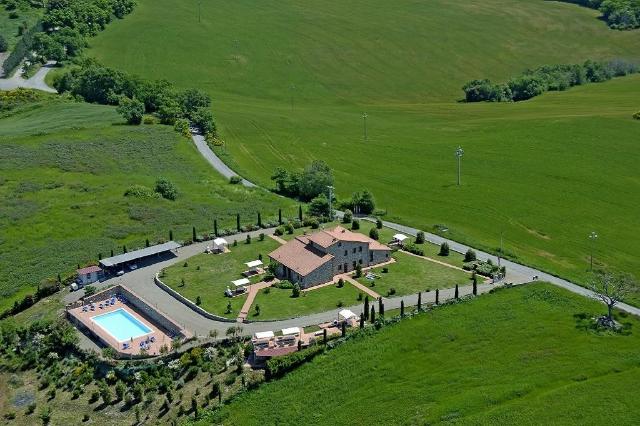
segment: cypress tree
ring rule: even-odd
[[[192,241],[195,242],[196,242],[196,229],[194,225],[192,228]]]
[[[401,300],[401,304],[400,308],[401,314],[400,312],[401,317],[404,317],[404,311],[405,305],[404,307],[404,302],[405,301]]]
[[[438,305],[439,303],[439,289],[436,289],[435,294],[435,304]]]
[[[382,317],[384,316],[384,305],[382,302],[380,305],[379,315]]]
[[[61,276],[58,272],[57,279],[58,283],[61,283],[62,281]]]
[[[150,243],[149,239],[146,239],[146,243],[145,241],[146,247],[150,247]]]
[[[279,208],[278,213],[278,221],[279,225],[282,225],[283,224],[282,219],[282,210],[283,209]]]
[[[217,238],[219,236],[218,233],[218,228],[217,219],[214,219],[214,234]]]
[[[102,253],[98,253],[98,259],[99,261],[102,260]]]
[[[475,279],[473,282],[473,295],[476,296],[477,296],[477,282]]]
[[[298,218],[301,222],[303,220],[303,216],[302,207],[303,206],[299,205],[298,214]]]
[[[370,322],[373,323],[375,322],[375,310],[374,306],[371,306],[370,317]]]
[[[345,337],[346,333],[346,322],[343,321],[341,327],[341,333],[342,337]]]
[[[361,313],[360,318],[360,329],[363,329],[365,324],[365,322],[364,313]]]
[[[365,296],[364,305],[364,319],[367,320],[369,319],[369,296],[367,295]]]
[[[454,296],[456,300],[457,299],[459,298],[459,291],[458,284],[456,284],[455,288],[455,292]]]
[[[173,232],[171,229],[169,232],[169,240],[172,241],[173,241]]]
[[[110,256],[113,257],[114,257],[114,253],[113,249],[111,249]]]
[[[378,300],[378,312],[379,312],[381,316],[382,314],[382,297],[379,297]]]
[[[240,220],[240,214],[237,214],[236,217],[236,221],[237,231],[239,232],[241,231]]]
[[[327,342],[327,329],[325,329],[327,328],[323,329],[323,343],[326,344]]]
[[[421,309],[421,303],[422,305],[421,296],[421,292],[418,293],[418,297],[417,308],[419,312]]]
[[[127,253],[127,250],[126,245],[123,245],[123,253]]]

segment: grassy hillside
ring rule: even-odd
[[[638,394],[628,391],[640,377],[637,328],[640,324],[636,318],[622,318],[632,332],[628,335],[600,334],[580,328],[581,321],[575,315],[600,313],[603,308],[596,303],[546,284],[534,284],[483,296],[470,302],[440,309],[384,329],[375,336],[350,341],[280,379],[244,395],[201,424],[249,425],[254,424],[370,424],[373,417],[378,424],[431,424],[442,422],[469,424],[599,424],[607,422],[623,425],[635,424],[639,415]]]
[[[0,120],[0,199],[4,200],[0,208],[0,271],[0,311],[14,302],[12,298],[31,290],[45,278],[72,272],[77,264],[97,260],[99,252],[108,257],[112,248],[119,254],[125,244],[129,250],[144,246],[147,237],[151,242],[169,238],[169,229],[173,230],[175,239],[182,240],[190,239],[192,226],[196,226],[199,233],[212,232],[214,218],[218,218],[220,228],[235,228],[235,214],[241,212],[245,223],[253,223],[258,210],[262,211],[263,220],[276,217],[278,207],[286,208],[291,203],[264,191],[247,189],[227,183],[204,161],[189,139],[181,137],[169,127],[157,125],[125,126],[114,108],[66,101],[46,100]],[[146,198],[125,197],[124,193],[131,185],[138,184],[153,188],[158,177],[166,177],[178,187],[179,195],[175,202],[160,198]]]
[[[500,82],[530,66],[620,57],[640,59],[640,31],[612,31],[596,18],[598,12],[574,5],[536,0],[437,1],[259,2],[253,0],[202,2],[200,23],[196,0],[176,4],[163,0],[141,0],[135,12],[92,40],[92,54],[105,63],[150,77],[166,78],[180,85],[196,85],[208,90],[214,98],[214,107],[231,161],[244,174],[267,186],[275,166],[301,166],[314,158],[326,159],[337,171],[337,193],[343,197],[364,186],[372,190],[391,218],[430,230],[435,223],[448,225],[451,237],[493,250],[504,232],[505,248],[523,261],[576,280],[585,279],[589,249],[587,235],[594,229],[601,235],[595,250],[597,263],[633,272],[639,264],[633,255],[640,250],[637,209],[640,193],[633,157],[640,124],[629,117],[640,108],[638,76],[547,95],[519,104],[460,104],[461,86],[469,79],[487,77]],[[455,187],[455,151],[459,144],[465,148],[463,187]],[[364,144],[362,111],[368,112],[368,142]]]

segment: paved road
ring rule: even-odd
[[[205,159],[209,162],[212,167],[229,180],[233,176],[237,176],[239,175],[229,168],[209,147],[203,135],[192,133],[192,138],[198,150]],[[247,187],[258,187],[253,183],[243,178],[242,179],[242,184]]]
[[[35,89],[57,94],[56,90],[48,86],[45,82],[45,78],[48,72],[55,66],[55,62],[51,61],[44,65],[29,79],[24,79],[21,74],[21,69],[15,72],[10,78],[0,79],[0,90],[12,90],[18,88],[24,88]]]
[[[594,299],[594,293],[590,290],[563,279],[527,266],[522,265],[505,259],[501,259],[501,264],[507,268],[507,281],[510,281],[509,274],[514,274],[522,279],[528,281],[532,280],[535,275],[539,280],[548,282],[577,294]],[[434,234],[425,232],[425,237],[427,241],[438,245],[444,242],[448,243],[451,250],[464,254],[470,247]],[[383,221],[384,226],[394,229],[402,233],[413,236],[417,235],[418,229],[398,224],[391,222]],[[640,316],[640,309],[631,305],[620,303],[617,308],[628,313]],[[491,259],[494,263],[498,263],[498,257],[479,250],[472,248],[477,254],[478,259],[483,260]],[[365,219],[375,223],[375,220],[370,218]]]

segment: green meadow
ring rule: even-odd
[[[584,327],[585,319],[603,312],[603,307],[595,302],[543,283],[503,290],[479,297],[466,303],[443,307],[383,329],[373,336],[356,338],[320,356],[278,380],[242,395],[196,424],[252,425],[273,424],[285,425],[304,424],[369,424],[374,417],[377,424],[559,424],[596,425],[613,421],[618,425],[635,425],[639,416],[639,393],[630,391],[640,377],[638,319],[624,316],[617,318],[627,327],[624,334],[599,333]]]
[[[226,182],[202,158],[189,139],[179,136],[171,127],[158,125],[125,126],[114,108],[47,98],[0,120],[0,197],[3,201],[0,207],[0,271],[0,312],[12,304],[14,299],[33,290],[42,280],[72,273],[78,265],[97,260],[99,253],[108,258],[112,249],[118,255],[125,244],[128,250],[143,247],[147,238],[153,243],[162,239],[167,240],[171,229],[175,240],[191,240],[193,225],[199,234],[213,232],[213,219],[218,218],[219,228],[235,228],[235,215],[241,212],[243,224],[254,223],[257,211],[261,211],[263,220],[276,219],[279,206],[294,215],[293,203],[261,190],[250,190]],[[132,185],[142,185],[153,188],[158,177],[168,178],[178,189],[178,199],[125,197],[124,193]]]
[[[267,187],[275,166],[300,167],[317,158],[326,160],[335,170],[337,194],[344,197],[361,188],[371,189],[389,218],[431,231],[436,224],[448,226],[448,236],[487,250],[496,250],[503,233],[505,252],[518,260],[578,281],[586,279],[590,249],[588,235],[594,229],[600,236],[594,248],[595,264],[632,272],[638,268],[640,183],[636,171],[636,142],[640,124],[630,116],[640,109],[640,75],[544,95],[518,104],[460,104],[462,84],[475,77],[504,81],[527,68],[544,64],[578,63],[588,59],[640,59],[640,31],[613,31],[597,18],[599,12],[570,4],[540,0],[366,1],[202,1],[199,22],[197,1],[140,0],[134,13],[91,40],[90,54],[106,64],[148,77],[165,78],[180,86],[199,86],[213,95],[213,106],[226,147],[219,151],[239,172]],[[462,187],[456,187],[456,147],[463,146]],[[367,112],[368,141],[364,142],[362,112]]]

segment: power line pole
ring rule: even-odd
[[[368,138],[367,133],[367,122],[366,120],[368,116],[366,112],[362,114],[363,119],[363,123],[364,137],[364,141],[366,142]]]
[[[504,231],[501,231],[500,244],[500,248],[498,256],[498,266],[500,269],[501,263],[501,259],[503,252],[503,237]]]
[[[332,202],[334,187],[332,186],[327,186],[327,187],[329,190],[329,220],[332,221],[333,219]]]
[[[593,271],[593,254],[595,242],[598,238],[598,234],[594,231],[592,231],[589,236],[590,242],[591,240],[590,249],[590,271]]]
[[[459,146],[456,151],[455,154],[457,158],[458,171],[457,178],[457,185],[460,186],[461,182],[461,159],[464,153],[463,149]]]

